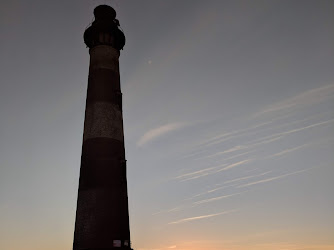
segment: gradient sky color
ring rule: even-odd
[[[116,1],[102,0],[44,1],[2,0],[0,4],[0,220],[0,250],[49,250],[72,249],[89,60],[88,50],[83,43],[83,32],[92,20],[94,7],[100,4],[109,4],[115,8],[127,40],[120,59],[129,197],[130,223],[132,245],[135,250],[283,250],[334,250],[334,67],[334,2],[321,0],[254,0],[211,0],[207,1],[185,0]]]

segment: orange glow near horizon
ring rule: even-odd
[[[134,250],[168,250],[172,249],[179,250],[201,250],[205,249],[214,250],[334,250],[334,245],[308,245],[289,243],[275,243],[259,244],[251,245],[223,244],[226,246],[220,246],[219,244],[215,244],[207,242],[199,243],[192,243],[188,242],[183,244],[167,246],[165,247],[140,248]]]

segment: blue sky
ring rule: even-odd
[[[82,33],[92,20],[94,7],[100,4],[110,4],[115,8],[127,41],[120,58],[120,65],[127,164],[131,238],[133,248],[138,250],[179,249],[188,250],[207,249],[211,250],[270,249],[326,250],[334,248],[333,232],[334,218],[333,178],[334,174],[334,69],[334,5],[332,1],[168,1],[164,0],[140,1],[31,1],[13,0],[0,2],[1,55],[0,62],[0,249],[71,249],[73,238],[89,60],[88,50],[83,43]]]

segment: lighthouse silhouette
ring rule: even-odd
[[[127,185],[122,110],[122,95],[120,87],[119,64],[118,60],[125,43],[125,37],[119,26],[115,10],[107,5],[99,5],[94,10],[95,21],[84,31],[84,41],[89,49],[90,59],[84,128],[77,205],[74,235],[73,250],[122,249],[131,249],[128,206]]]

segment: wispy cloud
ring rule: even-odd
[[[246,128],[223,133],[207,140],[197,145],[197,147],[204,148],[216,145],[224,142],[229,140],[245,136],[253,135],[264,131],[278,129],[282,127],[290,126],[297,123],[301,123],[307,120],[313,119],[318,116],[320,116],[329,112],[318,113],[314,115],[301,120],[297,120],[292,122],[284,123],[277,126],[269,126],[275,123],[274,122],[279,120],[283,120],[288,117],[291,117],[292,112],[299,108],[308,106],[314,104],[316,104],[331,98],[334,97],[334,84],[310,90],[293,97],[274,104],[259,112],[252,115],[252,118],[257,118],[264,114],[275,114],[268,122],[263,122],[253,126]],[[275,113],[280,112],[280,115]]]
[[[254,159],[247,159],[241,161],[230,164],[221,164],[218,166],[208,168],[189,173],[183,174],[176,177],[173,178],[175,179],[181,179],[180,182],[182,182],[200,178],[206,176],[214,174],[242,165],[252,161]]]
[[[317,126],[326,124],[334,121],[334,119],[330,119],[332,120],[329,120],[317,123],[307,126],[279,133],[276,133],[269,136],[264,137],[264,138],[268,138],[277,137],[300,131]],[[242,135],[244,134],[238,134],[223,138],[222,138],[205,145],[206,146],[210,146],[222,143],[233,138],[240,137],[244,136]],[[306,118],[306,119],[294,121],[289,123],[283,124],[278,126],[265,129],[266,130],[273,129],[277,129],[283,127],[284,127],[305,121],[310,119],[311,118]],[[231,150],[238,150],[243,149],[248,147],[246,146],[239,146],[242,148],[231,148]],[[213,155],[214,156],[225,153],[227,152],[221,152]],[[249,132],[248,135],[255,134],[256,132],[252,131],[254,132]],[[265,142],[263,143],[267,143],[269,142]],[[262,132],[264,131],[263,129]]]
[[[305,170],[301,170],[286,174],[281,175],[274,177],[261,180],[252,182],[245,184],[237,186],[239,188],[246,187],[259,184],[269,182],[286,177],[292,175],[293,175],[304,172],[309,170],[311,169],[303,169]]]
[[[255,152],[255,150],[249,150],[249,151],[241,153],[234,155],[231,156],[223,159],[223,161],[227,161],[232,159],[237,158],[241,156],[249,154]],[[194,158],[194,160],[200,160],[210,158],[221,155],[224,155],[219,153],[216,153],[211,155],[205,156]]]
[[[281,136],[275,136],[269,135],[271,136],[267,136],[261,139],[257,139],[255,143],[251,142],[248,143],[244,145],[239,145],[229,149],[225,150],[221,152],[217,152],[217,153],[211,155],[205,156],[196,159],[203,159],[210,158],[223,155],[228,153],[232,153],[238,151],[247,149],[251,149],[261,145],[270,143],[278,140],[282,138]],[[265,139],[267,140],[262,140]],[[268,139],[269,138],[271,139]]]
[[[228,140],[232,138],[239,137],[243,135],[252,131],[253,132],[257,129],[269,125],[267,124],[272,124],[272,121],[268,121],[270,122],[266,122],[258,124],[248,128],[242,129],[237,130],[225,133],[222,134],[214,137],[204,142],[199,144],[198,146],[205,146],[205,147],[214,145]]]
[[[158,212],[153,213],[152,215],[157,215],[163,213],[167,213],[176,212],[182,210],[183,206],[177,206],[179,207],[170,208],[172,209],[162,210]]]
[[[239,150],[247,149],[251,149],[258,146],[270,143],[276,141],[280,139],[284,136],[294,133],[295,133],[312,128],[328,124],[334,122],[334,119],[318,122],[313,124],[298,128],[280,132],[269,135],[255,140],[251,142],[246,143],[243,145],[236,146],[230,149],[210,155],[201,157],[197,159],[199,159],[208,158],[217,156],[228,153],[229,152],[233,152]],[[220,143],[221,141],[217,142],[215,143]]]
[[[197,201],[192,204],[196,205],[203,204],[203,203],[207,203],[223,199],[238,195],[243,193],[245,192],[240,192],[236,193],[227,195],[224,195],[208,199]]]
[[[187,200],[191,200],[196,198],[200,196],[207,195],[205,194],[213,193],[217,191],[225,189],[231,187],[235,186],[235,184],[233,185],[228,185],[222,186],[208,190],[209,191],[202,192],[192,196],[189,198],[184,199]]]
[[[213,169],[218,168],[216,167],[212,167],[208,168],[192,172],[180,175],[174,178],[177,179],[187,177],[196,175],[200,175],[204,172],[207,172]]]
[[[223,151],[222,152],[218,152],[214,154],[202,157],[203,158],[209,158],[225,154],[229,153],[233,153],[233,152],[241,150],[246,148],[245,146],[241,146],[239,145]]]
[[[224,211],[223,212],[211,214],[199,216],[193,217],[191,217],[183,219],[168,223],[169,224],[176,224],[183,223],[196,220],[205,219],[221,215],[231,213],[237,211],[236,209],[232,210]]]
[[[269,171],[256,175],[247,176],[234,179],[227,181],[224,182],[224,184],[226,184],[240,181],[248,179],[257,177],[265,175],[270,173],[273,171]]]
[[[223,153],[222,151],[221,154],[224,153],[231,153],[239,150],[244,149],[244,147],[239,145],[240,146],[236,146],[227,150],[226,149]]]
[[[312,124],[306,126],[288,130],[272,134],[268,136],[263,137],[252,142],[256,142],[253,144],[247,144],[247,146],[255,146],[268,143],[279,139],[283,136],[298,132],[312,128],[328,124],[334,122],[334,119],[330,119],[330,120],[323,121]],[[259,141],[258,143],[255,141]],[[267,139],[269,140],[266,140]]]
[[[243,160],[229,165],[223,168],[222,168],[218,171],[216,172],[224,171],[238,166],[248,163],[252,161],[252,159],[245,159],[247,160]]]
[[[277,112],[283,113],[284,112],[290,112],[296,109],[305,107],[319,103],[331,97],[333,97],[334,93],[334,84],[328,85],[308,90],[292,97],[279,102],[273,104],[269,106],[263,110],[255,114],[254,117],[256,117],[267,114],[277,114]]]
[[[307,147],[312,145],[312,143],[308,143],[306,144],[302,144],[304,145],[294,147],[292,148],[286,149],[282,151],[269,156],[264,158],[264,159],[268,159],[270,158],[282,156],[286,154],[288,154],[297,150]]]
[[[192,180],[195,179],[209,175],[219,172],[219,169],[218,171],[214,169],[216,169],[219,167],[213,167],[206,169],[194,172],[194,173],[190,173],[182,176],[186,177],[186,178],[181,180],[181,182],[186,181]],[[224,166],[227,164],[222,164],[224,165],[220,165],[220,166]],[[193,174],[195,173],[195,175]],[[189,176],[190,175],[192,176]]]
[[[229,132],[224,133],[213,137],[209,139],[208,140],[201,143],[200,144],[199,146],[208,145],[210,145],[215,142],[214,141],[228,137],[236,135],[239,135],[253,130],[267,125],[272,123],[272,121],[268,121],[270,122],[266,122],[258,124],[248,128],[236,130]]]
[[[180,122],[176,122],[174,123],[169,123],[165,125],[161,126],[157,128],[152,129],[147,132],[141,137],[137,143],[137,146],[141,147],[142,146],[143,146],[149,142],[170,132],[173,131],[177,130],[186,126],[187,124],[188,123]]]
[[[285,135],[301,131],[307,129],[330,123],[334,121],[334,119],[331,119],[326,121],[320,122],[313,124],[303,127],[295,129],[294,129],[287,131],[276,134],[276,135],[281,136],[281,135]]]

